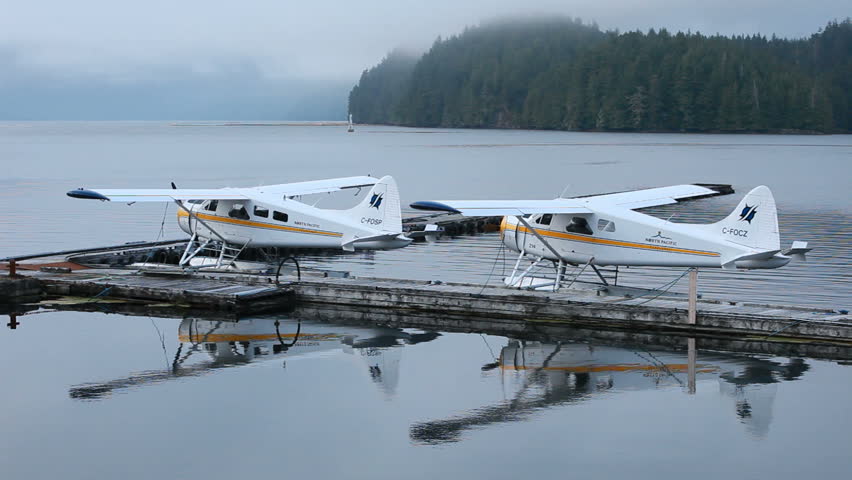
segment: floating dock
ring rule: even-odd
[[[122,269],[87,269],[73,273],[57,272],[32,272],[25,277],[39,281],[45,295],[88,299],[87,303],[96,303],[100,299],[123,299],[138,302],[145,302],[161,307],[168,305],[180,308],[222,311],[239,315],[245,315],[284,310],[292,307],[295,301],[293,290],[270,282],[268,278],[245,276],[234,277],[226,275],[218,276],[177,273],[153,272],[140,273]]]
[[[86,298],[89,305],[104,300],[124,299],[133,302],[146,302],[160,309],[172,307],[177,315],[184,308],[229,312],[237,316],[316,306],[344,309],[368,309],[375,314],[382,312],[425,314],[434,319],[447,318],[429,326],[433,328],[492,329],[506,327],[507,331],[532,326],[559,326],[575,328],[651,332],[696,336],[846,345],[852,344],[852,320],[848,315],[824,309],[791,307],[707,300],[698,300],[696,324],[689,323],[687,300],[680,298],[650,298],[614,295],[598,290],[567,289],[554,293],[465,284],[454,284],[357,277],[312,276],[296,281],[278,283],[274,276],[206,272],[190,273],[143,272],[127,269],[88,269],[67,272],[26,271],[19,280],[5,278],[4,282],[37,281],[44,295]]]
[[[852,343],[852,319],[847,315],[829,310],[706,300],[699,300],[696,324],[689,324],[687,300],[678,298],[643,298],[601,295],[595,290],[568,289],[553,293],[465,284],[451,284],[363,278],[328,278],[321,281],[306,281],[291,285],[299,304],[332,305],[347,308],[368,306],[372,309],[398,310],[468,318],[476,318],[476,322],[509,323],[516,325],[519,319],[526,325],[557,325],[585,328],[611,329],[673,333],[694,336],[729,336],[760,339],[803,339],[816,342]]]

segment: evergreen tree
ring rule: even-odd
[[[378,66],[365,71],[349,96],[350,111],[359,122],[435,127],[509,128],[586,130],[763,132],[776,131],[852,132],[852,20],[834,21],[807,39],[768,39],[760,35],[725,37],[680,32],[673,35],[664,29],[641,32],[601,32],[595,24],[588,25],[577,19],[556,17],[497,21],[466,29],[461,35],[436,40],[429,51],[418,58],[398,51],[391,52]]]

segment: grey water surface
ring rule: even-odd
[[[243,478],[255,476],[334,478],[515,478],[519,476],[679,478],[845,478],[852,469],[850,448],[852,381],[848,351],[822,359],[746,349],[699,346],[695,394],[687,388],[685,340],[660,338],[643,341],[592,339],[579,335],[521,338],[334,323],[298,314],[249,318],[238,321],[124,316],[109,313],[49,312],[18,317],[20,326],[0,332],[0,381],[4,399],[0,413],[0,470],[3,478]],[[156,204],[120,205],[70,200],[64,192],[77,187],[188,187],[245,186],[364,174],[396,176],[404,204],[423,199],[550,198],[692,182],[732,183],[738,194],[659,208],[650,213],[677,221],[714,221],[727,215],[750,188],[764,183],[772,189],[778,204],[783,244],[805,239],[815,248],[808,261],[768,272],[701,272],[701,293],[710,297],[837,309],[849,307],[851,136],[811,136],[624,134],[476,130],[440,130],[363,126],[348,135],[344,127],[175,125],[164,122],[0,122],[0,256],[183,236],[176,227],[174,207]],[[397,251],[305,258],[306,264],[367,275],[496,284],[515,259],[501,248],[497,233],[422,242]],[[662,285],[682,272],[659,269],[629,269],[620,281],[640,286]],[[355,202],[348,194],[311,199],[326,207]]]

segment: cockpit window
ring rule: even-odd
[[[214,212],[217,210],[218,204],[218,200],[213,200],[209,201],[204,208],[205,210]]]
[[[588,235],[594,234],[585,218],[581,217],[572,217],[571,221],[566,227],[567,232],[583,234]]]
[[[542,215],[536,219],[536,223],[543,225],[550,225],[552,220],[552,214],[546,214]]]
[[[269,209],[258,206],[254,206],[254,215],[258,217],[261,217],[268,218],[269,214]]]
[[[247,220],[250,218],[248,213],[246,209],[243,204],[234,204],[229,212],[229,217],[243,220]]]

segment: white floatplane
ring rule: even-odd
[[[412,240],[403,235],[399,195],[395,180],[388,175],[380,179],[364,176],[245,188],[195,189],[160,189],[81,189],[69,191],[66,195],[76,198],[129,203],[142,202],[175,202],[179,208],[177,214],[180,228],[192,237],[180,261],[180,266],[187,266],[200,252],[213,250],[216,254],[210,266],[219,268],[232,266],[239,253],[247,247],[263,247],[327,249],[341,249],[345,251],[394,249],[407,246]],[[304,195],[334,192],[347,189],[360,189],[372,186],[370,191],[358,205],[347,210],[321,209],[298,201],[294,198]]]
[[[559,289],[567,265],[592,267],[605,285],[606,281],[597,266],[642,266],[761,269],[776,268],[786,265],[793,258],[804,260],[804,255],[809,249],[806,242],[794,241],[791,248],[781,251],[776,206],[769,188],[761,185],[749,192],[730,215],[719,222],[708,224],[675,223],[638,212],[637,209],[675,203],[682,200],[713,196],[721,193],[704,185],[679,185],[577,198],[559,198],[551,200],[459,200],[414,202],[410,207],[422,210],[441,211],[469,216],[504,216],[501,226],[502,240],[506,247],[520,253],[513,272],[505,281],[507,286],[518,287]],[[544,284],[528,275],[541,261],[552,261],[557,270],[554,280]],[[532,265],[524,271],[520,267],[522,258],[533,257]]]

